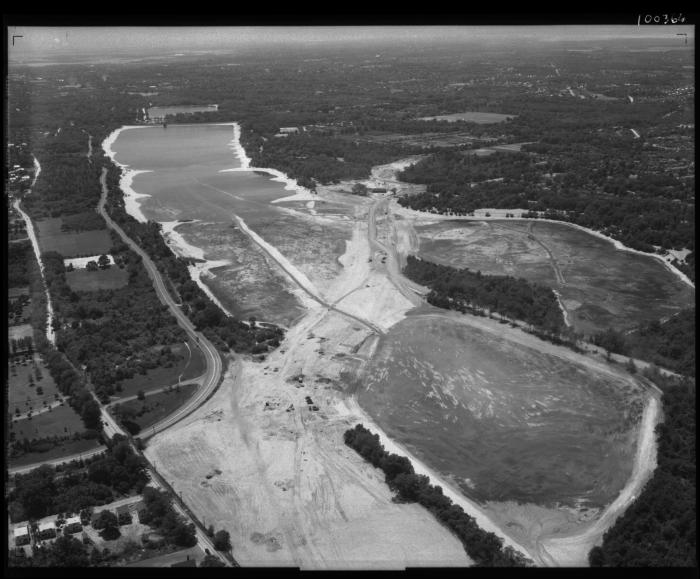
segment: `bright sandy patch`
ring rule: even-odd
[[[95,256],[72,258],[64,259],[64,266],[72,265],[76,269],[82,269],[86,268],[88,262],[93,261],[97,263],[101,255],[93,255]],[[115,264],[112,254],[104,254],[108,257],[110,266]]]

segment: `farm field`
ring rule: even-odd
[[[500,114],[498,113],[482,112],[468,111],[468,112],[434,116],[430,117],[422,117],[417,120],[445,120],[449,122],[462,121],[471,122],[479,124],[489,124],[502,122],[515,117],[515,115]]]
[[[112,245],[109,230],[105,229],[76,232],[61,232],[61,226],[62,222],[60,217],[41,220],[36,222],[38,241],[42,252],[56,251],[66,258],[108,253]]]
[[[589,334],[611,327],[621,330],[629,329],[640,323],[669,316],[694,303],[694,291],[654,258],[615,249],[610,242],[563,224],[531,221],[492,220],[488,221],[447,221],[416,223],[414,227],[420,242],[418,256],[441,264],[481,271],[487,274],[516,276],[547,285],[558,291],[569,320],[577,331]]]
[[[136,395],[139,390],[147,391],[177,384],[179,375],[183,381],[199,377],[205,370],[205,364],[204,359],[198,347],[190,342],[189,349],[183,344],[170,345],[172,352],[180,355],[184,358],[171,367],[158,367],[147,371],[145,375],[137,373],[131,378],[123,380],[121,386],[120,398]]]
[[[128,272],[115,266],[109,268],[104,270],[90,271],[83,269],[78,269],[66,273],[66,280],[70,288],[75,291],[90,291],[116,289],[124,286],[128,284]]]
[[[634,380],[621,374],[607,374],[503,339],[476,328],[440,317],[409,316],[380,341],[376,354],[358,385],[358,401],[386,432],[460,487],[465,495],[479,501],[515,501],[551,507],[562,506],[599,508],[610,503],[623,487],[631,473],[635,450],[636,426],[646,396]]]
[[[123,416],[127,416],[143,430],[161,420],[169,415],[186,402],[195,392],[199,385],[197,384],[187,384],[176,388],[171,391],[153,394],[146,396],[145,400],[141,401],[137,399],[124,402],[119,405],[119,413]]]

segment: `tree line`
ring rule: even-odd
[[[361,424],[344,432],[344,442],[375,467],[381,469],[385,474],[387,484],[396,494],[397,499],[402,502],[417,502],[429,510],[438,520],[449,528],[461,541],[467,554],[479,566],[527,566],[528,560],[520,553],[509,547],[503,547],[503,541],[493,533],[487,532],[478,527],[474,518],[464,512],[461,506],[453,504],[452,500],[444,495],[441,487],[429,484],[428,477],[416,474],[410,461],[406,458],[386,451],[381,443],[377,434],[373,434]]]
[[[591,342],[609,352],[645,360],[687,376],[695,377],[695,307],[682,310],[665,321],[655,320],[643,324],[628,333],[609,329],[599,332],[591,337]]]
[[[513,321],[520,320],[544,332],[557,335],[562,331],[565,326],[563,316],[557,298],[552,289],[523,279],[509,276],[484,275],[480,271],[474,272],[467,268],[459,269],[434,263],[409,255],[403,273],[413,281],[431,288],[427,298],[427,302],[438,307],[472,313],[483,314],[483,309],[487,309]]]

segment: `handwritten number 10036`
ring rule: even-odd
[[[638,16],[638,25],[645,24],[681,24],[685,22],[685,16],[681,14],[673,15],[675,14],[659,14],[655,15],[649,14],[644,15],[640,14]]]

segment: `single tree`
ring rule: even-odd
[[[108,255],[104,254],[103,254],[99,256],[98,261],[98,265],[100,269],[106,269],[110,267],[110,259]]]
[[[216,549],[220,551],[229,551],[231,548],[230,537],[229,533],[225,530],[220,530],[215,533],[213,542]]]
[[[97,271],[98,269],[98,263],[95,261],[88,261],[86,265],[86,270],[89,271]]]

